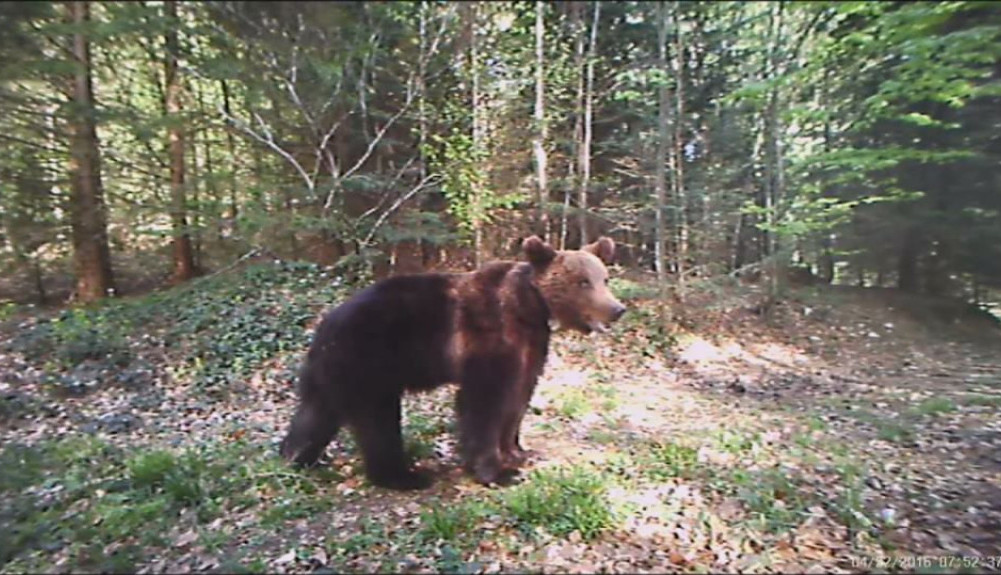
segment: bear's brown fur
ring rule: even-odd
[[[449,382],[459,383],[456,403],[462,456],[466,469],[482,484],[510,482],[526,455],[519,441],[520,425],[547,357],[551,322],[583,332],[602,331],[625,312],[625,307],[608,291],[606,263],[612,262],[615,244],[606,237],[579,250],[557,251],[533,235],[522,243],[527,262],[495,261],[472,273],[396,276],[371,285],[326,314],[317,328],[298,381],[299,406],[280,449],[283,457],[298,464],[313,465],[342,425],[350,426],[361,449],[368,478],[373,484],[396,489],[418,489],[430,486],[430,478],[411,470],[404,452],[401,431],[401,397],[405,391],[428,390]]]

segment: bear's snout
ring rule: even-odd
[[[620,303],[616,303],[612,311],[611,317],[611,321],[616,321],[620,319],[627,309],[625,306]]]

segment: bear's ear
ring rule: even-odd
[[[522,249],[526,255],[529,262],[534,266],[543,267],[549,264],[556,257],[556,251],[537,236],[533,235],[522,242]]]
[[[603,261],[607,266],[613,263],[615,251],[615,241],[608,237],[602,236],[596,241],[583,247],[582,250],[591,253]]]

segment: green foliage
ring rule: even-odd
[[[283,262],[250,266],[234,277],[219,279],[207,286],[196,281],[183,294],[175,294],[161,302],[160,314],[172,314],[173,324],[164,332],[164,340],[168,345],[180,347],[187,361],[193,365],[195,380],[207,386],[222,385],[238,380],[266,360],[280,353],[301,351],[308,343],[307,322],[315,318],[318,312],[334,304],[344,295],[343,284],[313,264]]]
[[[634,336],[640,336],[635,345],[639,346],[642,354],[648,357],[662,357],[670,355],[673,349],[678,344],[676,335],[669,333],[667,327],[662,320],[662,317],[654,305],[639,305],[630,307],[618,324],[622,334],[628,333]]]
[[[735,495],[746,505],[751,517],[751,521],[767,532],[776,532],[785,531],[798,525],[805,516],[808,500],[795,481],[790,475],[791,471],[779,468],[770,468],[759,472],[734,471],[731,476]]]
[[[492,211],[497,208],[512,208],[521,198],[514,194],[497,194],[488,189],[487,173],[484,169],[488,156],[482,146],[476,146],[471,135],[457,128],[447,136],[433,135],[430,145],[424,150],[434,171],[442,176],[441,189],[448,202],[448,212],[454,218],[461,230],[468,234],[473,232],[479,226],[490,224]]]
[[[313,264],[290,262],[252,264],[232,273],[198,279],[184,286],[139,298],[108,301],[96,306],[67,310],[50,321],[40,321],[20,334],[11,344],[37,361],[51,356],[65,369],[85,360],[108,362],[124,369],[136,359],[133,346],[166,348],[178,360],[177,377],[188,377],[201,386],[224,389],[231,383],[238,382],[275,355],[301,352],[308,344],[307,322],[343,297],[347,286],[337,277]]]
[[[651,443],[646,449],[641,452],[642,456],[638,464],[643,467],[646,474],[658,480],[673,478],[692,478],[698,467],[698,450],[692,447],[668,441]]]
[[[615,517],[606,495],[607,479],[590,469],[575,467],[553,471],[536,471],[522,484],[512,488],[503,494],[501,503],[504,513],[509,514],[519,529],[530,533],[536,528],[542,528],[555,536],[566,536],[576,531],[586,540],[592,539],[612,527]]]
[[[224,511],[255,505],[268,497],[269,505],[259,518],[263,525],[276,525],[317,512],[325,505],[308,476],[290,473],[283,462],[276,461],[267,447],[243,442],[204,445],[177,451],[140,449],[133,455],[94,438],[71,438],[30,447],[13,443],[2,446],[0,463],[11,471],[0,478],[0,493],[9,504],[0,517],[0,564],[18,558],[29,563],[38,551],[67,547],[71,558],[86,569],[112,569],[111,562],[138,563],[154,547],[172,544],[164,536],[181,523],[181,510],[193,510],[197,527],[204,527]],[[92,552],[113,542],[122,547],[114,556]],[[328,473],[319,480],[329,481],[338,479]]]
[[[8,319],[14,315],[18,310],[18,305],[13,302],[0,302],[0,323]]]
[[[162,487],[166,479],[177,466],[176,459],[172,453],[165,451],[152,451],[137,456],[126,462],[132,482],[137,488],[154,489]]]
[[[479,521],[489,513],[488,507],[478,502],[473,501],[437,506],[432,503],[431,508],[420,512],[420,529],[417,536],[422,540],[428,542],[453,541],[467,536],[474,531]]]
[[[560,394],[556,410],[560,416],[571,420],[576,419],[591,410],[590,402],[584,391],[578,388],[570,388]]]
[[[608,282],[610,290],[619,298],[625,302],[657,298],[658,293],[656,286],[646,283],[640,283],[620,277],[613,277]]]
[[[122,330],[123,326],[117,324],[113,314],[105,314],[100,310],[90,311],[74,308],[53,321],[51,334],[54,350],[59,360],[68,366],[74,365],[90,359],[98,360],[107,359],[118,365],[126,364],[130,360],[127,337]]]
[[[948,397],[932,397],[924,400],[919,404],[913,408],[913,413],[916,415],[932,416],[954,412],[957,408],[955,404]]]

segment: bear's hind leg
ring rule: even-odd
[[[302,466],[314,466],[327,446],[339,430],[341,422],[337,414],[331,411],[321,409],[318,405],[302,401],[299,405],[288,432],[281,443],[280,452],[282,457],[286,460]]]
[[[359,410],[352,418],[351,423],[355,436],[362,451],[367,477],[373,485],[399,490],[418,490],[428,488],[432,482],[429,476],[415,471],[410,468],[404,449],[401,425],[401,398],[396,396],[378,400],[365,410]]]

